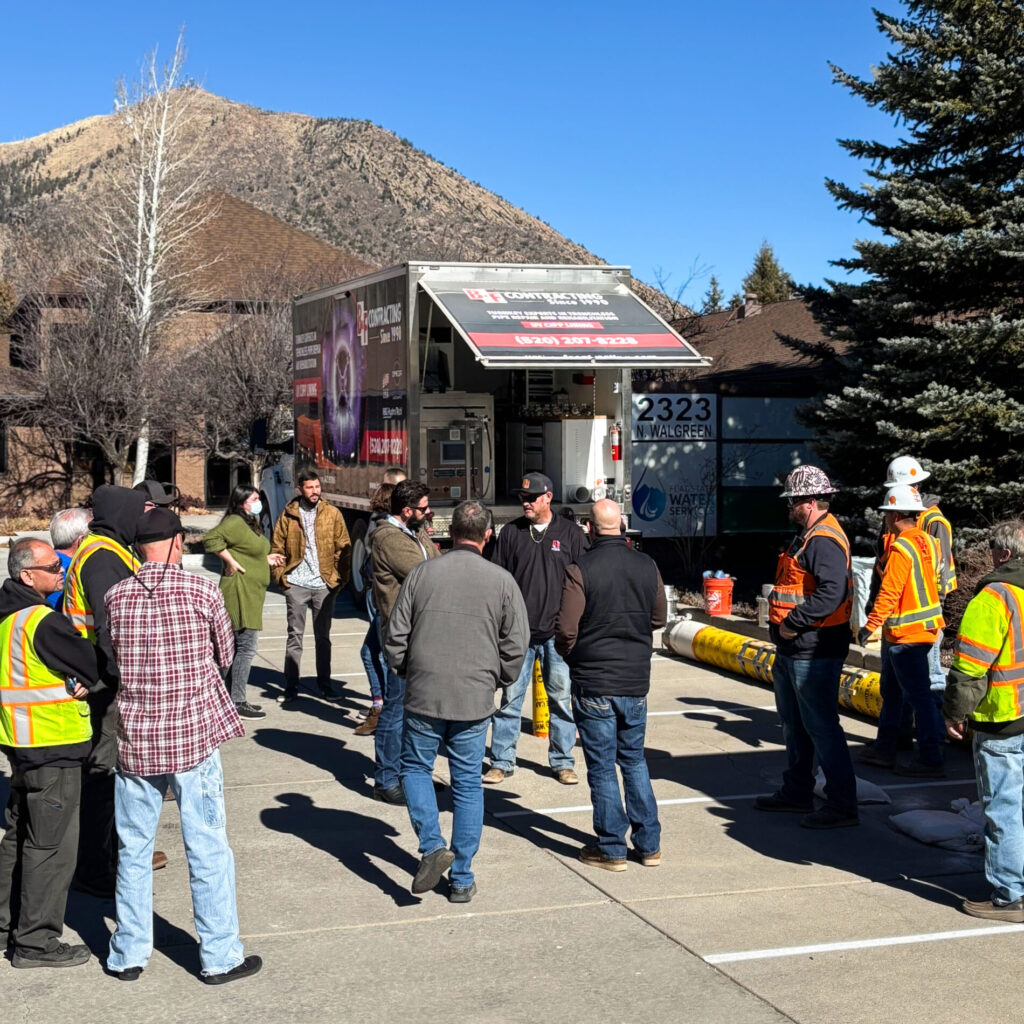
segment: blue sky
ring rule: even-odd
[[[131,77],[153,46],[169,55],[179,26],[185,23],[189,72],[214,93],[262,108],[373,120],[549,224],[610,262],[630,264],[635,275],[651,282],[660,266],[673,291],[696,262],[711,268],[728,294],[738,289],[763,238],[770,242],[784,268],[799,282],[817,283],[834,273],[827,261],[850,254],[853,241],[869,232],[853,215],[837,210],[823,183],[826,176],[858,184],[866,175],[836,144],[837,137],[892,138],[893,122],[832,83],[828,60],[863,77],[885,57],[885,38],[876,30],[869,0],[716,0],[712,2],[633,0],[408,3],[402,0],[374,4],[309,0],[302,3],[63,3],[4,5],[4,82],[0,96],[0,142],[26,138],[111,108],[116,78]],[[707,277],[692,284],[683,299],[696,305],[707,285]],[[899,4],[875,0],[882,11],[899,12]]]

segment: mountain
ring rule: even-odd
[[[410,259],[571,263],[604,262],[542,222],[415,148],[406,140],[367,121],[316,118],[299,114],[267,112],[196,90],[190,142],[198,159],[209,169],[208,184],[247,201],[367,262],[384,266]],[[0,144],[0,226],[31,218],[32,212],[67,196],[87,201],[107,181],[121,154],[123,125],[114,114],[91,117],[28,140]]]

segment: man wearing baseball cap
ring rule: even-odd
[[[571,708],[569,669],[554,647],[555,620],[559,609],[566,567],[577,562],[585,548],[584,535],[573,520],[552,514],[553,483],[544,473],[537,472],[524,475],[519,493],[524,513],[500,531],[491,560],[512,574],[523,595],[529,617],[530,641],[518,680],[504,692],[501,708],[493,716],[490,769],[482,776],[485,784],[498,784],[514,772],[522,706],[537,658],[540,662],[549,704],[549,764],[557,780],[564,785],[578,784],[573,751],[576,731]]]

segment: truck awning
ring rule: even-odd
[[[545,282],[536,285],[488,280],[486,284],[434,278],[429,273],[420,279],[420,286],[441,309],[483,365],[493,368],[520,368],[573,365],[636,368],[651,366],[697,367],[709,364],[693,347],[646,306],[624,283],[609,279],[584,283],[565,283],[563,291]]]

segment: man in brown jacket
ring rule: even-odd
[[[299,495],[286,505],[274,528],[271,551],[284,557],[283,564],[271,570],[274,582],[283,590],[287,609],[287,637],[284,666],[285,688],[278,701],[284,704],[297,698],[307,609],[312,609],[315,646],[317,685],[321,698],[337,700],[331,688],[331,650],[330,631],[336,596],[349,581],[351,562],[351,543],[344,520],[339,510],[321,499],[321,484],[317,473],[309,468],[300,473],[297,479]]]

